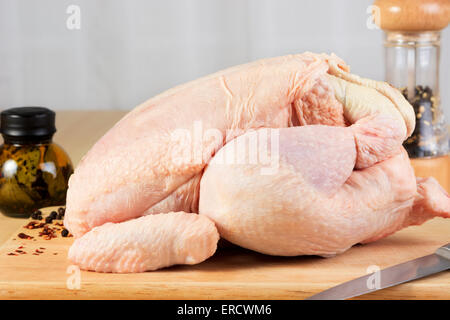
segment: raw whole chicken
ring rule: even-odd
[[[172,89],[147,101],[129,113],[98,141],[82,160],[70,179],[64,225],[77,237],[69,252],[69,259],[84,269],[105,272],[138,272],[183,263],[199,263],[214,253],[218,239],[216,227],[221,237],[245,248],[272,255],[312,255],[331,256],[346,250],[355,244],[374,241],[410,225],[417,225],[436,216],[450,218],[450,197],[433,179],[415,178],[402,143],[413,131],[415,124],[414,111],[398,90],[385,83],[361,78],[348,72],[348,66],[335,55],[305,53],[257,61],[228,69]]]

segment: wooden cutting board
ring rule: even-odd
[[[257,299],[302,299],[338,284],[366,274],[368,267],[375,265],[383,268],[431,253],[438,247],[450,242],[450,219],[446,220],[438,218],[418,227],[411,227],[385,239],[366,245],[357,245],[346,252],[333,258],[307,257],[273,257],[255,253],[235,247],[219,249],[215,256],[201,264],[194,266],[177,266],[157,271],[138,274],[105,274],[81,271],[78,275],[76,269],[65,259],[73,238],[63,238],[57,231],[57,238],[45,240],[38,236],[38,229],[32,230],[21,228],[0,248],[0,299]],[[438,274],[359,297],[361,299],[450,299],[450,270]],[[23,240],[16,236],[20,231],[32,236],[32,240]],[[27,252],[26,254],[8,255],[18,249]],[[43,253],[36,255],[31,254],[37,249]]]

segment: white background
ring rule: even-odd
[[[384,76],[383,31],[367,29],[366,24],[369,15],[366,10],[373,0],[141,0],[70,0],[0,0],[0,109],[25,105],[41,105],[56,109],[129,109],[150,97],[173,86],[236,64],[240,64],[260,58],[307,51],[336,53],[350,65],[353,72],[362,76],[382,80]],[[441,53],[441,94],[447,120],[450,116],[450,32],[448,27],[443,33]],[[71,3],[81,7],[81,30],[71,30],[66,28],[67,8]]]

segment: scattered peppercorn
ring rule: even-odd
[[[41,237],[45,240],[50,240],[57,237],[57,233],[60,232],[62,237],[73,237],[68,230],[64,228],[59,228],[65,225],[61,222],[56,222],[53,224],[54,220],[57,220],[59,216],[63,217],[65,212],[65,208],[61,207],[57,211],[53,211],[45,218],[45,222],[35,221],[30,221],[23,227],[26,229],[42,229],[39,233],[39,237]],[[33,236],[28,235],[24,233],[21,233],[17,235],[20,239],[24,239],[36,241]],[[33,219],[37,217],[43,213],[38,210],[33,213]],[[41,247],[41,250],[46,249]],[[22,246],[17,249],[23,248]]]
[[[31,216],[32,219],[37,220],[41,220],[42,218],[42,212],[40,210],[36,210],[38,211],[33,212]]]
[[[59,210],[58,211],[57,220],[62,220],[64,218],[65,212],[65,208],[61,207],[57,209]]]
[[[52,217],[52,220],[57,218],[57,212],[56,211],[52,211],[49,216],[51,219]]]
[[[54,219],[50,216],[48,216],[45,218],[45,222],[51,224],[52,223]]]
[[[64,228],[61,233],[62,237],[67,237],[69,235],[69,231],[68,230]]]

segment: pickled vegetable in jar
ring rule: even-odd
[[[39,107],[21,107],[4,110],[1,114],[1,123],[0,132],[3,136],[4,144],[0,146],[0,212],[8,216],[17,217],[28,217],[34,211],[43,207],[64,205],[70,176],[73,172],[73,165],[67,153],[51,140],[56,131],[55,124],[55,113],[47,108]]]

